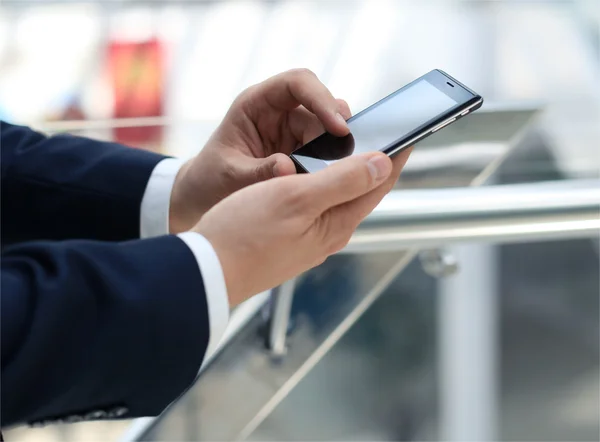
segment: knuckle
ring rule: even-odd
[[[236,97],[235,101],[240,102],[238,101],[242,101],[247,98],[253,96],[257,88],[257,85],[251,85],[245,89]]]
[[[308,77],[311,77],[316,78],[317,76],[313,71],[307,68],[296,68],[289,71],[289,74],[293,77],[300,79]]]
[[[239,111],[241,109],[248,110],[252,108],[252,103],[254,103],[257,96],[259,92],[259,85],[252,85],[243,90],[242,92],[237,95],[232,104],[230,109],[235,112]]]
[[[256,166],[254,170],[254,177],[256,182],[260,182],[269,180],[269,179],[273,178],[273,169],[261,164],[261,165]]]
[[[340,105],[342,109],[350,113],[350,109],[349,105],[346,100],[337,98],[337,101],[339,105]]]

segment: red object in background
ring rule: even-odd
[[[108,68],[114,99],[113,118],[156,117],[163,115],[164,56],[162,46],[156,38],[145,42],[111,42],[108,49]],[[162,126],[119,128],[114,129],[114,137],[115,141],[133,146],[149,148],[154,151],[159,147],[162,137]]]

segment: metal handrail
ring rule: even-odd
[[[87,130],[109,129],[122,128],[134,128],[160,126],[166,126],[188,124],[218,124],[221,119],[201,118],[189,118],[162,116],[148,116],[146,117],[126,117],[95,119],[82,119],[50,121],[29,121],[13,122],[16,124],[22,124],[43,132],[67,132]],[[485,106],[477,113],[491,113],[505,111],[512,111],[535,110],[542,107],[542,103],[536,102],[487,102]]]
[[[361,226],[342,253],[357,253],[399,250],[414,247],[428,247],[466,241],[483,241],[496,243],[581,237],[587,237],[600,230],[600,180],[571,180],[528,184],[506,185],[459,189],[396,191],[389,194]]]
[[[596,207],[600,202],[600,179],[582,179],[574,180],[555,181],[463,188],[400,190],[391,191],[365,221],[368,223],[390,222],[394,223],[419,220],[466,219],[478,216],[497,216],[509,214],[524,215],[534,212],[547,212]]]
[[[69,132],[87,130],[91,130],[125,128],[136,128],[162,126],[170,126],[180,124],[200,124],[210,122],[209,120],[172,118],[168,117],[159,116],[157,117],[141,117],[119,118],[92,120],[66,120],[34,123],[27,124],[39,131],[52,133],[57,132]]]

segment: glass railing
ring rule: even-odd
[[[268,293],[263,293],[237,308],[218,352],[205,367],[194,387],[159,417],[115,422],[97,422],[37,429],[18,428],[8,432],[9,439],[46,441],[63,440],[304,440],[394,440],[415,439],[482,440],[543,439],[554,432],[571,441],[588,435],[597,426],[598,390],[593,384],[597,361],[598,251],[600,180],[591,178],[571,180],[552,168],[551,152],[540,142],[535,123],[538,110],[535,106],[491,106],[422,143],[414,152],[398,185],[357,231],[347,248],[318,268]],[[110,140],[115,121],[58,123],[40,128],[49,132],[66,131]],[[202,128],[210,134],[210,122],[177,122],[182,131]],[[148,120],[141,125],[158,126],[172,122]],[[140,121],[118,121],[120,127],[140,125]],[[519,168],[524,157],[538,168]]]
[[[596,440],[598,436],[598,343],[598,255],[590,239],[562,239],[491,246],[485,242],[444,248],[444,265],[431,267],[415,260],[389,281],[381,294],[364,313],[306,373],[297,373],[281,387],[284,392],[275,397],[240,433],[240,439],[257,440],[442,440],[468,441],[499,440]],[[347,279],[363,277],[367,263],[363,258],[336,264],[346,270],[334,280],[321,281],[329,290],[315,284],[298,288],[297,296],[313,296],[312,291],[320,291],[321,299],[341,289],[351,293]],[[151,433],[152,440],[165,440],[171,434],[203,440],[208,422],[203,417],[205,402],[201,403],[191,427],[178,427],[167,419]],[[306,340],[299,327],[289,335],[289,356]],[[231,413],[220,422],[231,422]],[[447,270],[440,278],[439,268]],[[207,439],[218,439],[213,432]]]

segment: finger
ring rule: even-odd
[[[339,106],[340,112],[345,119],[347,120],[351,118],[352,117],[352,113],[350,108],[348,104],[345,100],[341,99],[337,99],[338,104]]]
[[[296,169],[294,164],[290,157],[281,153],[277,153],[265,158],[257,158],[243,157],[243,163],[237,166],[241,176],[237,178],[244,186],[278,177],[296,174]]]
[[[303,145],[313,140],[324,133],[325,129],[317,117],[312,113],[302,106],[290,112],[288,120],[289,129],[296,142]],[[346,101],[341,99],[337,99],[340,113],[346,120],[352,117],[352,113]],[[300,146],[296,145],[291,149],[294,150]]]
[[[389,158],[385,154],[377,152],[348,157],[319,172],[309,175],[308,179],[304,180],[305,191],[312,202],[311,204],[316,213],[322,213],[331,208],[356,199],[366,194],[380,185],[387,179],[392,171],[393,165]]]
[[[281,177],[296,174],[296,167],[290,157],[286,155],[282,154],[274,154],[266,159],[274,162],[272,169],[274,177]]]
[[[298,147],[311,141],[324,133],[325,129],[317,117],[302,106],[290,112],[288,120],[288,127],[296,143],[296,144],[292,150],[294,150]]]
[[[349,130],[344,117],[341,113],[340,104],[323,83],[319,80],[315,74],[306,69],[295,69],[275,76],[256,86],[255,92],[259,98],[264,97],[265,102],[276,109],[290,111],[301,105],[317,116],[327,131],[337,136],[343,136],[348,134]]]
[[[362,196],[339,206],[332,208],[327,215],[333,218],[328,221],[332,230],[353,232],[358,226],[377,206],[385,196],[392,190],[398,179],[412,151],[412,146],[394,157],[392,161],[393,165],[392,171],[389,176],[382,185]]]

